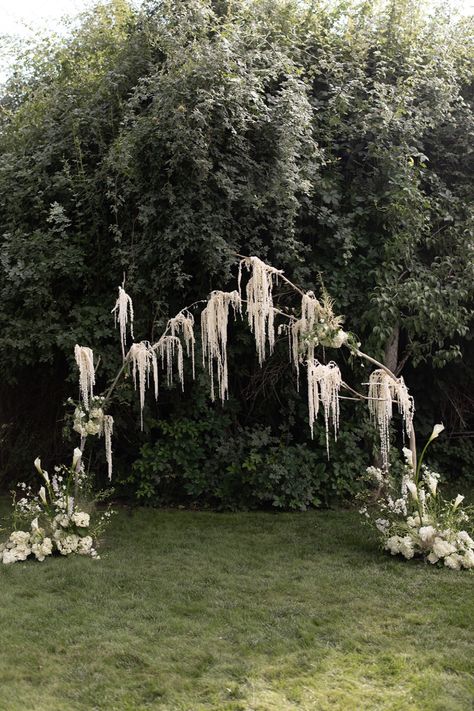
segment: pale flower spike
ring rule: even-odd
[[[321,307],[319,302],[315,297],[313,291],[309,291],[302,296],[301,305],[301,317],[293,321],[289,327],[290,349],[290,359],[296,369],[297,381],[297,389],[299,392],[299,364],[306,358],[311,362],[314,358],[314,350],[317,343],[315,338],[304,338],[313,331],[319,317]]]
[[[307,361],[308,398],[309,420],[312,439],[314,422],[318,414],[320,401],[323,405],[326,434],[326,445],[328,457],[329,457],[329,422],[332,421],[335,439],[337,439],[337,433],[339,426],[339,391],[342,384],[342,378],[338,365],[332,361],[325,365],[313,359]]]
[[[242,264],[252,273],[246,287],[248,323],[255,338],[257,353],[260,366],[266,358],[266,345],[268,341],[269,354],[273,352],[275,340],[274,319],[274,311],[272,294],[274,278],[278,284],[278,277],[284,272],[266,264],[257,257],[253,257],[242,259],[239,265],[239,275],[238,279],[239,293],[241,293],[241,282]]]
[[[192,370],[193,380],[195,377],[195,347],[194,324],[194,318],[192,314],[185,309],[169,320],[168,325],[172,337],[175,337],[182,333],[186,347],[186,351],[188,358],[191,354],[192,364]]]
[[[241,313],[241,298],[239,292],[235,291],[231,292],[213,291],[206,306],[201,313],[202,354],[203,367],[207,366],[210,377],[211,391],[211,400],[215,401],[214,376],[214,362],[216,363],[219,394],[222,402],[228,397],[227,335],[228,325],[229,307],[233,306],[234,316]]]
[[[112,458],[112,443],[111,445],[113,430],[113,417],[110,415],[104,415],[103,422],[103,428],[105,444],[105,448],[106,460],[108,467],[108,477],[110,481],[112,478],[113,461]]]
[[[95,384],[95,374],[93,358],[93,352],[90,348],[80,346],[76,344],[75,347],[75,359],[79,369],[79,382],[80,392],[85,409],[89,411],[89,402],[93,395],[93,388]]]
[[[132,372],[135,389],[138,385],[140,400],[141,429],[143,429],[143,413],[145,398],[145,392],[150,382],[150,371],[153,375],[155,390],[155,397],[157,400],[158,394],[158,375],[157,360],[155,352],[152,346],[146,341],[132,344],[129,352],[127,358],[130,358],[132,365]]]
[[[173,379],[173,363],[175,355],[177,355],[178,376],[183,392],[184,390],[184,369],[182,344],[177,336],[167,335],[163,335],[157,343],[153,347],[154,350],[158,350],[160,355],[162,367],[166,369],[167,379],[167,385],[171,387]]]
[[[134,316],[132,299],[121,286],[118,287],[119,295],[115,305],[111,312],[114,313],[115,325],[119,324],[121,345],[123,358],[125,359],[126,337],[127,324],[130,322],[130,334],[132,339],[134,338],[133,329],[133,324]]]
[[[395,380],[385,370],[377,369],[371,373],[369,380],[368,403],[370,413],[378,427],[381,443],[381,454],[384,469],[388,469],[388,457],[390,446],[390,424],[392,416],[392,401],[395,400],[398,404],[399,411],[402,416],[407,436],[411,435],[414,413],[414,401],[410,395],[402,377]]]

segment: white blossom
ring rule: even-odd
[[[79,379],[80,393],[86,410],[89,410],[89,403],[93,396],[93,388],[95,384],[95,372],[93,358],[93,352],[90,348],[80,346],[76,344],[75,347],[75,357],[79,370]]]
[[[227,335],[229,310],[232,305],[234,315],[241,312],[241,301],[240,294],[236,291],[228,292],[212,291],[207,306],[202,310],[201,317],[202,354],[203,367],[207,366],[210,378],[211,392],[211,400],[215,400],[214,381],[214,365],[216,368],[219,394],[222,402],[228,397]]]
[[[429,441],[431,441],[439,436],[439,435],[445,428],[443,424],[442,423],[440,424],[436,424],[433,428],[432,434],[431,435]]]
[[[78,511],[72,514],[71,519],[72,523],[79,527],[88,527],[90,523],[90,515],[87,513]]]
[[[134,338],[133,331],[133,324],[134,316],[132,299],[120,285],[118,289],[119,294],[115,305],[111,312],[114,313],[115,325],[119,324],[121,346],[123,358],[125,359],[126,337],[127,324],[130,322],[130,334],[132,339]]]

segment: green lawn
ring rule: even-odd
[[[178,511],[137,510],[131,515],[122,510],[114,519],[99,561],[82,558],[56,559],[0,567],[0,711],[142,710],[230,711],[349,710],[458,711],[474,708],[473,573],[441,570],[414,562],[402,562],[382,554],[353,511],[326,511],[301,514],[220,514]]]

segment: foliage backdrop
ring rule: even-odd
[[[470,474],[474,457],[468,434],[473,428],[473,362],[469,331],[473,310],[474,270],[472,224],[472,20],[451,18],[441,9],[429,15],[418,1],[402,0],[333,3],[257,0],[147,0],[138,11],[123,0],[114,0],[83,15],[65,38],[48,37],[22,49],[0,99],[0,351],[2,366],[0,393],[2,485],[21,477],[39,452],[47,460],[63,456],[64,399],[76,395],[73,344],[91,345],[101,358],[99,378],[104,386],[120,364],[120,349],[109,313],[124,272],[137,315],[135,332],[141,338],[156,338],[169,316],[212,289],[232,287],[236,274],[234,253],[255,254],[279,267],[303,287],[319,290],[320,273],[338,308],[369,351],[402,371],[417,400],[421,433],[443,417],[450,433],[451,450],[437,450],[455,476]],[[260,371],[247,330],[236,323],[230,338],[231,400],[225,410],[209,403],[204,375],[182,396],[175,390],[162,393],[158,407],[150,402],[145,433],[139,433],[135,399],[128,379],[119,389],[113,411],[117,422],[116,461],[124,491],[152,501],[196,501],[234,507],[264,505],[299,508],[353,492],[355,477],[372,456],[373,436],[360,405],[344,406],[344,430],[328,464],[322,435],[309,442],[305,403],[297,393],[283,342]],[[344,362],[345,378],[364,381],[364,370]]]

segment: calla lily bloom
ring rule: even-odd
[[[439,435],[445,428],[443,424],[442,423],[440,424],[436,424],[433,428],[433,430],[429,441],[431,441],[439,436]]]

